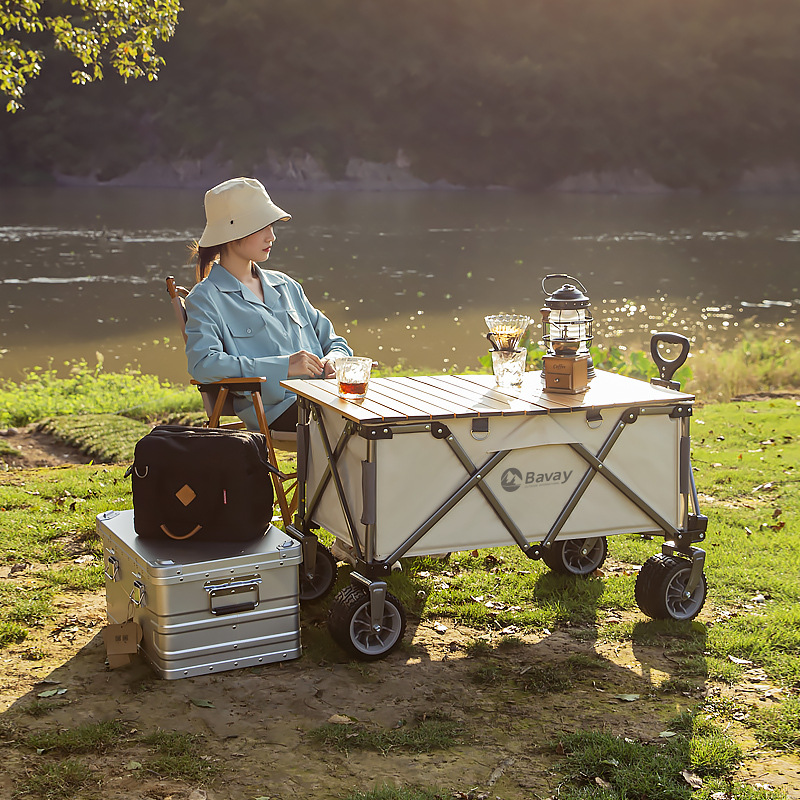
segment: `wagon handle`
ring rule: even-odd
[[[688,338],[680,334],[665,332],[653,334],[650,344],[650,350],[652,358],[659,370],[659,379],[652,379],[652,383],[670,388],[677,389],[680,384],[672,379],[673,375],[685,362],[688,356],[690,345]],[[681,345],[681,351],[675,359],[671,360],[664,359],[659,351],[658,346],[661,342]]]

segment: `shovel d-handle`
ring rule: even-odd
[[[659,370],[659,379],[652,379],[651,383],[675,389],[679,388],[679,383],[672,380],[673,375],[685,362],[688,356],[690,345],[688,338],[680,334],[664,332],[654,334],[651,339],[650,350],[653,360]],[[677,357],[671,360],[664,359],[658,347],[660,343],[681,345],[681,350]]]

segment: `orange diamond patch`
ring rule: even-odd
[[[177,499],[185,506],[188,506],[196,497],[196,493],[186,483],[176,494]]]

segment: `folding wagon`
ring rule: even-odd
[[[366,660],[383,658],[401,643],[407,617],[400,601],[388,592],[385,579],[398,558],[516,544],[532,559],[542,559],[554,571],[587,576],[606,559],[607,536],[632,533],[664,536],[662,551],[645,562],[636,581],[636,601],[649,617],[689,620],[697,616],[705,600],[704,551],[694,545],[705,538],[707,518],[700,514],[690,459],[690,423],[694,396],[679,391],[671,376],[687,355],[667,363],[658,356],[657,340],[676,341],[677,336],[659,335],[650,346],[662,375],[650,383],[598,370],[587,391],[573,395],[544,392],[540,372],[526,372],[521,388],[498,389],[493,376],[478,375],[372,378],[366,397],[358,402],[340,399],[335,381],[286,380],[282,384],[300,397],[298,436],[298,512],[287,533],[303,542],[304,578],[316,597],[328,590],[336,575],[328,551],[316,545],[316,529],[332,532],[355,561],[350,584],[337,595],[330,610],[329,628],[336,641],[353,656]]]

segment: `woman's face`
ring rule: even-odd
[[[268,259],[272,245],[276,239],[272,223],[260,230],[241,239],[231,242],[228,246],[233,254],[243,259],[257,262],[261,262]]]

